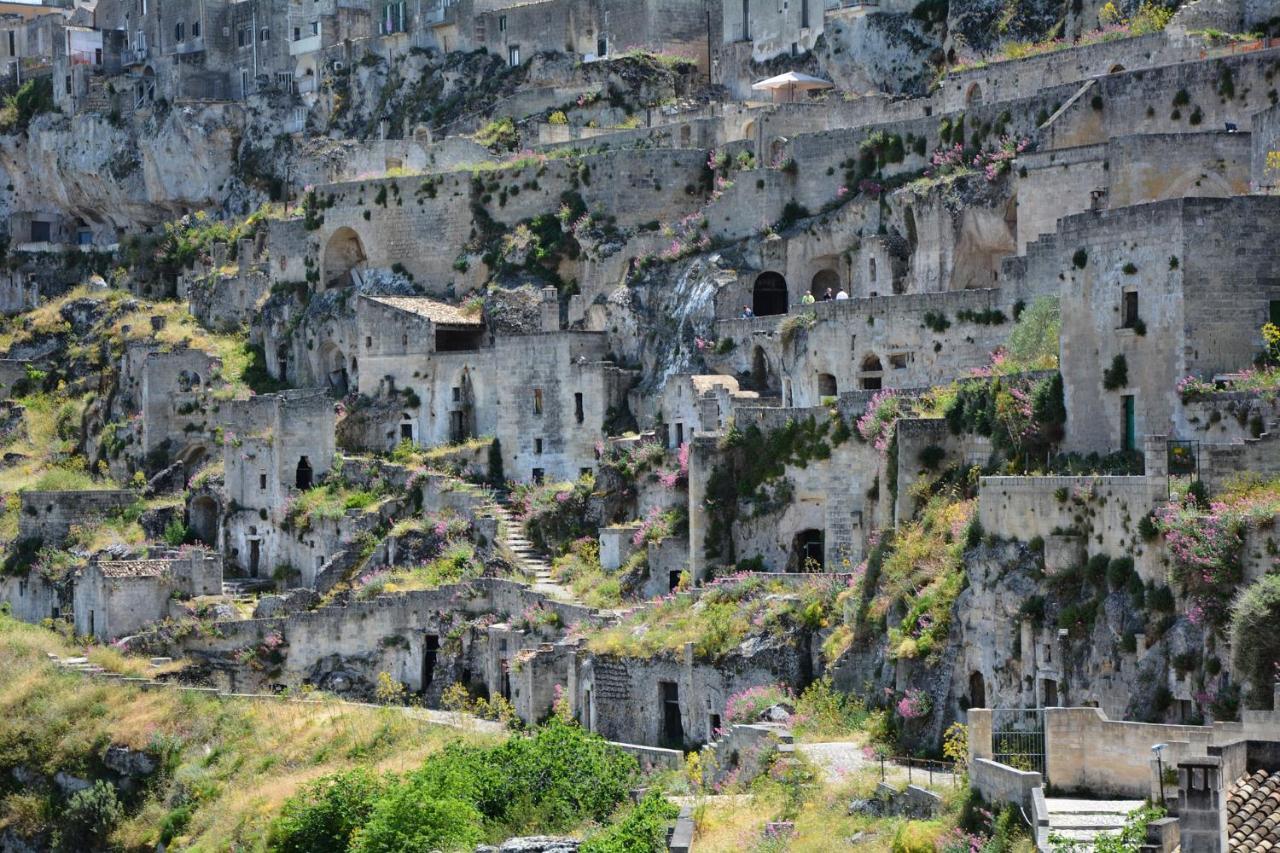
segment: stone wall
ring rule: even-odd
[[[62,543],[72,525],[89,525],[111,514],[120,513],[140,499],[136,492],[124,490],[95,490],[91,491],[27,491],[21,493],[21,513],[19,521],[19,539],[41,539],[45,545],[55,547]]]

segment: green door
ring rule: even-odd
[[[1136,450],[1136,415],[1135,398],[1131,395],[1127,395],[1122,398],[1123,408],[1123,427],[1122,449],[1126,451]]]

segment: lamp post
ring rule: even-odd
[[[1156,759],[1160,797],[1159,807],[1164,808],[1165,804],[1165,794],[1163,773],[1162,754],[1169,744],[1166,743],[1157,743],[1150,748]]]

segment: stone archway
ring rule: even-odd
[[[751,383],[754,390],[763,395],[774,395],[778,393],[779,387],[778,378],[773,372],[762,347],[758,346],[753,350],[751,372]]]
[[[970,107],[982,104],[982,90],[978,83],[975,82],[970,85],[966,91],[965,96],[965,104]]]
[[[983,708],[987,707],[985,684],[984,678],[981,672],[975,671],[971,673],[969,680],[969,708]]]
[[[337,229],[329,239],[324,250],[322,277],[326,288],[344,288],[352,285],[352,271],[361,269],[368,259],[362,242],[359,236],[352,228],[344,226]]]
[[[840,274],[834,269],[820,269],[813,277],[810,291],[816,299],[822,299],[828,288],[832,293],[833,297],[841,288]]]
[[[763,272],[757,277],[753,286],[753,311],[756,316],[766,316],[786,314],[788,309],[788,295],[786,279],[778,272]]]
[[[309,489],[313,486],[314,472],[308,457],[304,455],[300,459],[297,465],[295,475],[295,487],[300,490],[305,490]]]
[[[817,379],[817,384],[819,397],[824,399],[838,396],[838,384],[835,376],[829,373],[819,373]]]

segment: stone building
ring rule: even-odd
[[[136,632],[150,624],[169,617],[172,598],[222,594],[222,559],[201,549],[193,549],[175,558],[114,561],[94,560],[77,573],[74,582],[74,622],[76,634],[109,642]]]

